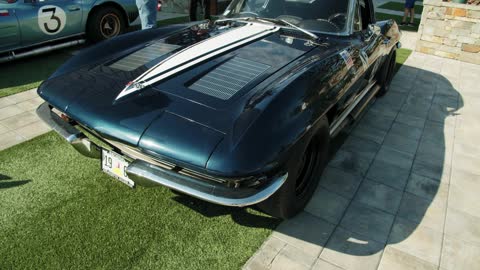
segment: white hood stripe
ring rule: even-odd
[[[214,57],[227,51],[243,45],[254,40],[262,38],[280,29],[274,26],[257,23],[249,23],[245,25],[195,44],[175,54],[148,70],[124,88],[122,92],[118,95],[116,99],[123,97],[139,90],[145,87],[158,82],[199,63]]]

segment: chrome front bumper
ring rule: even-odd
[[[281,174],[273,178],[266,184],[259,188],[231,188],[222,184],[195,178],[188,175],[180,174],[175,171],[163,168],[140,159],[135,159],[126,169],[128,177],[137,184],[141,186],[149,187],[161,185],[199,199],[213,203],[227,206],[242,207],[257,204],[267,199],[282,187],[288,177],[288,173]],[[101,148],[89,140],[86,135],[64,120],[60,116],[53,112],[48,103],[44,103],[37,108],[38,116],[83,155],[93,158],[101,158]]]

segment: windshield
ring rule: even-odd
[[[347,24],[349,0],[283,0],[234,0],[227,11],[223,14],[227,17],[261,17],[287,21],[299,27],[312,31],[331,33],[341,33],[347,31]]]

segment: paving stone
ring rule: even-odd
[[[0,108],[0,120],[2,120],[16,115],[20,114],[24,112],[25,111],[15,105],[11,105],[3,108]]]
[[[453,169],[458,170],[462,170],[466,172],[471,172],[469,173],[476,174],[480,179],[480,158],[477,158],[460,154],[456,154],[453,158],[452,161],[452,165]]]
[[[19,93],[14,95],[8,96],[9,99],[16,103],[18,103],[31,99],[38,97],[37,92],[36,94],[36,89],[32,89],[24,92]]]
[[[467,144],[465,143],[458,142],[456,141],[454,145],[454,150],[453,154],[456,155],[458,154],[475,158],[480,158],[480,145],[473,142]]]
[[[426,119],[410,115],[404,113],[400,113],[396,116],[398,117],[394,120],[398,123],[401,123],[410,126],[423,129]]]
[[[0,125],[0,135],[5,133],[9,131],[11,131],[8,127],[4,126],[1,124]]]
[[[381,145],[371,141],[352,136],[350,136],[344,143],[341,148],[341,150],[348,151],[353,152],[351,153],[357,154],[364,157],[368,160],[373,160],[373,159],[380,148]]]
[[[454,109],[450,109],[440,104],[432,104],[432,106],[428,114],[427,119],[431,121],[437,122],[442,124],[447,123],[449,123],[448,119],[452,118],[454,121],[455,114]]]
[[[461,239],[465,241],[480,244],[480,218],[468,214],[462,211],[457,210],[452,208],[447,208],[447,213],[445,233],[457,239]]]
[[[327,167],[324,171],[320,181],[320,186],[326,189],[342,196],[348,199],[352,199],[356,191],[362,180],[362,177],[354,174],[348,173],[336,168],[332,167]]]
[[[395,215],[399,207],[402,196],[402,192],[388,186],[378,183],[370,181],[366,179],[362,183],[360,187],[354,200],[374,208],[382,210]]]
[[[448,185],[424,176],[418,175],[413,172],[410,176],[407,184],[406,191],[426,199],[430,201],[438,197],[441,198],[446,198],[448,195]]]
[[[469,214],[480,218],[480,202],[479,198],[480,184],[480,176],[471,173],[458,170],[452,170],[452,177],[449,192],[449,207],[465,212]]]
[[[386,137],[384,141],[383,145],[387,146],[398,151],[406,152],[406,153],[414,155],[416,153],[419,142],[418,140],[409,139],[409,138],[389,133]]]
[[[49,131],[50,131],[50,129],[46,124],[41,121],[39,121],[34,123],[15,130],[15,132],[19,134],[27,139],[31,139],[35,137],[43,134]]]
[[[377,159],[373,163],[370,167],[367,173],[366,177],[376,182],[382,183],[389,186],[396,188],[400,190],[403,190],[407,182],[408,177],[410,172],[408,169],[404,169]]]
[[[439,198],[435,200],[429,200],[412,194],[408,192],[405,192],[402,199],[399,210],[397,215],[410,221],[415,224],[428,227],[437,231],[443,233],[444,229],[444,223],[446,215],[446,202],[447,198]]]
[[[317,259],[317,260],[312,268],[312,270],[343,270],[343,269],[322,259]]]
[[[406,101],[401,110],[402,113],[413,116],[421,118],[423,118],[427,117],[428,112],[431,105],[431,101],[429,100],[424,99],[409,95],[409,96]]]
[[[444,241],[444,246],[442,250],[441,265],[440,264],[441,269],[449,270],[464,269],[480,269],[480,245],[471,243],[446,235]]]
[[[437,145],[444,146],[448,144],[453,143],[454,133],[455,129],[451,126],[445,125],[435,122],[427,120],[425,126],[423,134],[423,138],[425,138],[437,144]]]
[[[395,118],[399,111],[401,107],[398,107],[398,105],[394,106],[390,106],[389,104],[383,103],[379,103],[377,100],[371,107],[368,111],[371,113],[375,113],[377,115],[386,116],[384,117],[391,118]],[[401,102],[399,105],[402,106]],[[393,92],[393,94],[397,94],[395,93]]]
[[[414,140],[418,140],[420,139],[422,135],[423,129],[408,125],[400,123],[394,123],[391,128],[390,132],[389,133]]]
[[[44,100],[39,97],[35,97],[35,98],[24,101],[16,104],[17,106],[26,111],[29,111],[37,109],[39,105],[46,101],[44,101]]]
[[[397,217],[393,226],[389,241],[390,246],[406,253],[417,257],[435,265],[439,265],[442,244],[443,234],[430,228],[413,223],[405,219]]]
[[[364,237],[355,233],[341,228],[337,228],[326,245],[319,258],[345,269],[354,270],[372,270],[376,269],[381,257],[384,244],[375,241]]]
[[[287,244],[283,241],[277,238],[273,237],[269,237],[262,245],[256,253],[248,260],[243,269],[249,270],[253,270],[268,269],[274,259]]]
[[[382,146],[375,159],[375,160],[379,160],[399,167],[408,170],[411,168],[413,160],[413,156],[414,155],[403,152],[398,151],[394,149],[390,148],[386,146]]]
[[[352,132],[351,135],[357,137],[374,142],[378,144],[380,144],[383,142],[385,137],[387,133],[387,131],[369,127],[365,125],[357,125]]]
[[[0,135],[0,150],[2,150],[12,146],[23,142],[27,139],[23,137],[16,133],[12,131],[8,132],[7,132]]]
[[[333,231],[335,226],[319,218],[305,212],[302,212],[295,217],[280,224],[272,235],[293,246],[298,248],[304,252],[312,255],[319,254],[325,245],[328,239]]]
[[[414,163],[412,168],[412,172],[418,175],[422,175],[423,176],[428,177],[437,181],[448,184],[450,180],[450,174],[451,166],[447,164],[438,164],[428,163],[424,161],[416,159]]]
[[[299,270],[303,269],[307,270],[311,268],[313,265],[320,252],[314,256],[304,252],[301,250],[293,246],[287,244],[274,259],[271,265],[271,269],[280,269],[278,270],[284,269]]]
[[[7,97],[3,97],[1,98],[0,99],[0,109],[14,104],[16,103]]]
[[[365,125],[369,127],[374,128],[385,131],[389,130],[395,118],[394,116],[390,116],[380,115],[372,111],[368,111],[365,115],[360,121],[359,125]]]
[[[389,231],[394,218],[394,216],[385,212],[369,207],[358,202],[353,202],[349,207],[345,215],[341,221],[340,226],[345,229],[354,232],[381,243],[385,243],[387,240]]]
[[[340,220],[350,201],[349,200],[334,193],[330,192],[325,189],[320,187],[316,190],[314,195],[310,200],[305,209],[305,211],[313,215],[321,218],[333,224],[337,224]]]
[[[388,94],[376,100],[375,105],[386,106],[392,108],[396,110],[400,110],[406,98],[406,96],[404,93],[390,92]]]
[[[40,120],[37,116],[32,113],[28,112],[24,112],[6,119],[0,120],[0,124],[7,127],[11,130],[14,130],[25,126]]]
[[[369,160],[365,157],[353,152],[347,151],[339,150],[332,159],[329,164],[330,166],[335,167],[344,171],[362,176],[364,176],[368,170],[369,166],[370,166],[371,160]]]
[[[391,247],[388,244],[383,253],[383,255],[378,268],[380,270],[435,270],[439,267],[434,264],[430,263],[419,258]]]
[[[448,146],[441,144],[440,145],[434,142],[427,139],[422,139],[419,144],[417,153],[415,159],[420,161],[423,163],[429,164],[437,166],[441,166],[445,164],[451,164],[452,157],[453,151],[453,146]]]

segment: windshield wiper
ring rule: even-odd
[[[273,23],[278,24],[280,21],[283,25],[287,25],[309,36],[315,40],[318,40],[319,38],[318,36],[311,32],[307,30],[297,26],[289,22],[282,19],[277,19],[258,17],[256,17],[254,18],[260,21],[264,21]]]

